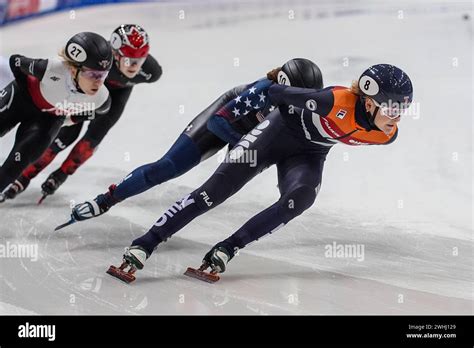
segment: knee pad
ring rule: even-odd
[[[316,188],[306,185],[302,185],[286,193],[280,198],[278,210],[282,217],[285,224],[294,218],[301,214],[310,207],[312,206],[316,198],[319,186]]]

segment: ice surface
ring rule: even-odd
[[[120,23],[140,22],[150,34],[153,54],[164,68],[163,78],[154,85],[137,85],[121,120],[109,134],[94,157],[39,207],[35,204],[40,195],[39,186],[67,155],[67,150],[16,199],[0,207],[0,244],[37,245],[38,261],[22,258],[0,258],[0,313],[77,314],[380,314],[468,314],[473,312],[473,195],[472,22],[461,19],[464,13],[472,13],[471,2],[374,3],[345,2],[264,2],[260,5],[254,3],[218,2],[173,4],[163,3],[108,5],[55,14],[0,28],[0,56],[18,53],[35,57],[54,56],[68,36],[80,31],[93,30],[106,36]],[[405,69],[413,80],[420,116],[407,116],[401,123],[398,141],[389,146],[355,148],[337,144],[327,158],[322,188],[314,206],[286,227],[241,250],[217,284],[206,284],[181,275],[188,266],[197,266],[211,245],[231,234],[250,217],[278,199],[275,170],[268,169],[221,206],[199,218],[157,249],[134,284],[128,286],[104,274],[110,264],[118,264],[124,247],[148,229],[171,204],[202,183],[218,165],[217,155],[183,176],[121,204],[101,218],[71,226],[56,234],[53,227],[67,220],[70,204],[94,197],[138,165],[156,160],[166,151],[188,122],[218,95],[233,86],[260,78],[269,70],[294,57],[305,57],[316,61],[323,71],[326,85],[349,85],[368,65],[388,61]],[[364,259],[326,257],[326,247],[335,243],[364,245]],[[14,132],[0,139],[0,159],[9,152]],[[288,19],[289,11],[294,11],[295,19]],[[178,19],[182,9],[186,19]]]

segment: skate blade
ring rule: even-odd
[[[114,277],[123,281],[128,284],[132,282],[136,279],[134,275],[124,271],[119,268],[112,265],[113,266],[110,266],[106,273]]]
[[[204,281],[209,283],[213,283],[217,282],[220,278],[219,275],[210,273],[209,272],[203,271],[189,267],[188,267],[184,275]]]
[[[39,200],[37,203],[37,205],[41,205],[44,200],[45,200],[48,195],[46,195],[44,194]]]
[[[56,227],[54,230],[57,231],[61,229],[77,222],[77,220],[75,220],[71,215],[71,219],[67,222]]]

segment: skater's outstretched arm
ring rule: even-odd
[[[8,84],[14,80],[14,76],[11,70],[9,63],[9,59],[6,58],[0,55],[0,90],[3,90]]]
[[[319,90],[286,86],[274,84],[269,89],[269,95],[272,101],[277,105],[284,105],[288,108],[288,112],[291,113],[293,107],[304,109],[310,112],[315,112],[322,117],[326,117],[334,106],[334,96],[332,91],[334,87],[329,87]]]
[[[48,65],[48,59],[33,59],[21,55],[15,54],[10,57],[9,62],[11,70],[16,78],[20,75],[18,74],[34,76],[40,80],[42,80],[43,77]]]
[[[275,82],[271,80],[264,78],[253,83],[246,88],[236,97],[232,99],[221,108],[213,115],[210,118],[207,123],[207,128],[218,137],[233,147],[240,139],[260,122],[264,119],[263,111],[267,111],[271,105],[267,96],[269,87]]]
[[[213,115],[207,123],[207,127],[209,131],[213,133],[223,141],[227,143],[232,147],[242,138],[242,134],[233,129],[231,123],[227,120],[217,115]]]

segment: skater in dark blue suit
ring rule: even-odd
[[[250,219],[232,235],[214,246],[205,256],[200,271],[210,267],[213,273],[224,272],[228,263],[239,249],[282,227],[312,206],[320,189],[324,162],[329,151],[337,142],[353,146],[390,144],[396,139],[402,111],[408,108],[412,100],[413,90],[410,78],[397,67],[386,64],[378,64],[368,68],[350,88],[335,86],[319,90],[272,85],[269,90],[269,96],[278,107],[238,142],[215,172],[203,185],[172,205],[144,235],[134,240],[131,247],[127,248],[122,266],[118,269],[113,267],[108,271],[122,280],[131,281],[135,270],[143,268],[145,262],[158,245],[165,241],[197,217],[217,206],[236,193],[255,176],[272,165],[277,166],[280,197],[275,203]],[[256,165],[239,159],[252,152],[257,155]],[[203,272],[189,273],[203,277]],[[128,273],[124,271],[129,266]],[[210,277],[216,274],[206,274]]]

